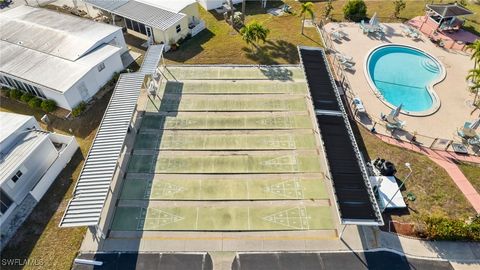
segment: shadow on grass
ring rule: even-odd
[[[192,58],[201,53],[205,49],[201,46],[207,42],[216,35],[207,28],[202,31],[197,35],[186,41],[180,45],[180,48],[175,51],[171,51],[164,54],[164,57],[169,60],[179,62],[184,62]],[[223,53],[228,53],[227,51]]]
[[[289,63],[295,63],[299,62],[299,58],[296,46],[289,42],[282,40],[277,40],[273,41],[268,41],[263,45],[257,47],[259,48],[255,48],[245,47],[241,49],[246,53],[246,57],[249,59],[264,65],[275,65],[280,63],[279,60]]]
[[[47,226],[51,221],[56,223],[54,215],[58,212],[63,212],[62,203],[66,194],[71,186],[75,181],[73,174],[83,161],[84,157],[81,151],[77,150],[68,164],[58,176],[40,201],[35,207],[29,216],[20,227],[4,249],[2,250],[1,255],[2,259],[19,259],[22,261],[28,259],[36,245],[42,234],[55,234],[55,231],[60,230],[57,224],[52,224],[52,231],[46,231]],[[23,269],[22,265],[18,264],[8,268],[2,265],[2,269]],[[73,229],[60,229],[62,230],[78,230],[79,228]],[[30,259],[40,260],[43,258],[31,258]],[[80,233],[83,237],[84,232]]]

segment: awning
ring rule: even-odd
[[[145,75],[155,73],[163,54],[163,45],[155,45],[150,47],[146,53],[140,70],[134,73],[127,73],[121,74],[115,88],[86,159],[74,190],[73,197],[70,201],[60,223],[60,227],[94,226],[98,224],[113,177],[118,167],[117,163],[123,148],[125,139],[135,111],[137,102],[144,79]]]
[[[474,14],[473,12],[466,8],[462,6],[455,3],[456,4],[429,4],[428,3],[427,8],[434,12],[443,18],[448,18],[461,16],[465,16]]]
[[[177,13],[155,6],[132,0],[86,0],[84,1],[98,8],[131,20],[139,22],[151,27],[159,29],[163,31],[167,30],[170,27],[179,23],[186,15],[182,13]]]

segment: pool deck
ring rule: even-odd
[[[455,132],[467,121],[471,121],[480,115],[478,111],[472,112],[474,95],[469,92],[467,83],[465,79],[469,69],[473,68],[473,62],[465,52],[449,50],[437,47],[424,35],[420,39],[414,40],[403,35],[401,25],[397,23],[383,24],[387,30],[385,37],[381,39],[372,35],[364,35],[358,24],[350,23],[330,23],[324,26],[328,33],[340,28],[349,37],[333,43],[336,50],[348,56],[352,56],[355,63],[355,71],[345,72],[353,92],[346,95],[350,98],[360,97],[365,107],[369,117],[360,117],[360,121],[368,128],[377,123],[375,127],[377,132],[404,140],[410,140],[414,132],[416,132],[417,141],[424,146],[429,147],[436,137],[461,142],[461,138]],[[438,59],[444,66],[446,70],[446,76],[443,81],[434,86],[434,90],[440,98],[441,105],[439,110],[432,115],[419,117],[402,114],[399,118],[406,121],[405,131],[396,130],[393,134],[385,129],[384,124],[380,117],[381,113],[388,114],[391,109],[384,104],[375,94],[368,83],[364,73],[364,66],[369,53],[374,48],[383,44],[400,44],[412,46],[425,51]],[[478,153],[478,149],[468,149],[473,153]]]

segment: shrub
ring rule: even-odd
[[[438,240],[467,240],[480,241],[480,219],[478,218],[474,219],[471,223],[467,223],[462,220],[436,216],[430,216],[425,219],[426,227],[426,236],[431,239]]]
[[[20,100],[26,103],[28,103],[34,96],[32,94],[28,93],[24,93],[21,97]]]
[[[20,90],[16,89],[12,89],[9,94],[10,94],[10,97],[17,100],[21,100],[20,99],[23,94],[24,93]]]
[[[74,109],[73,107],[72,114],[75,118],[76,117],[80,115],[85,111],[86,107],[86,103],[84,101],[80,102]]]
[[[8,88],[2,88],[2,94],[6,97],[10,97],[10,91],[12,91]]]
[[[32,108],[39,109],[37,108],[41,108],[42,99],[41,101],[41,99],[37,97],[33,97],[28,103],[28,106]]]
[[[367,8],[364,1],[362,0],[349,0],[343,8],[344,18],[350,20],[354,21],[358,21],[365,18],[366,16]]]
[[[48,100],[43,100],[41,103],[41,108],[46,112],[51,112],[55,110],[57,106],[55,101],[51,99],[46,99]]]

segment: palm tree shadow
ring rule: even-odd
[[[268,65],[272,65],[279,64],[281,59],[281,62],[292,63],[298,63],[299,59],[296,46],[293,44],[284,40],[275,40],[273,41],[266,41],[265,44],[258,46],[258,49],[253,49],[249,47],[245,47],[241,49],[246,53],[247,58],[261,64]]]

